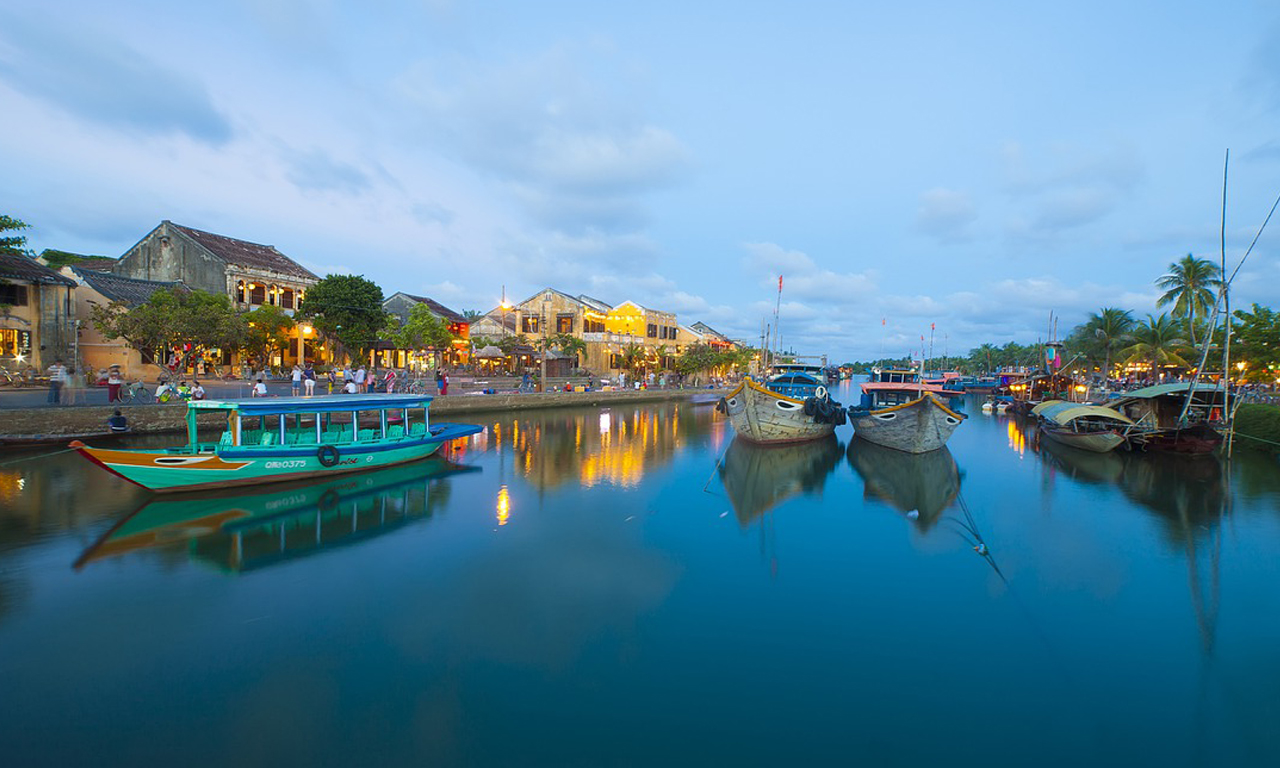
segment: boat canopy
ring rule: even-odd
[[[1186,394],[1192,384],[1183,382],[1150,386],[1128,392],[1121,393],[1121,399],[1148,399],[1173,394]],[[1200,383],[1195,386],[1196,394],[1204,393],[1221,392],[1223,388],[1219,385],[1208,383]]]
[[[288,414],[306,414],[322,412],[340,412],[386,410],[427,407],[434,398],[429,395],[334,395],[330,396],[240,399],[232,400],[207,400],[189,401],[190,411],[236,411],[245,416],[258,416]]]
[[[1061,426],[1065,426],[1075,419],[1084,418],[1094,418],[1111,420],[1130,425],[1134,423],[1131,419],[1108,407],[1091,405],[1087,405],[1057,400],[1043,402],[1032,409],[1032,413]]]

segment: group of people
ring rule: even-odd
[[[355,368],[345,366],[325,372],[328,393],[332,394],[335,390],[347,394],[364,394],[379,390],[389,394],[394,393],[398,382],[399,374],[394,368],[387,368],[380,378],[377,371],[369,371],[363,365]],[[304,364],[295,364],[290,374],[292,396],[313,396],[320,376],[311,361]],[[449,383],[447,371],[436,369],[435,378],[438,394],[447,395]],[[254,397],[267,396],[267,389],[263,376],[258,376],[251,391]]]
[[[54,405],[63,404],[75,404],[80,384],[76,376],[76,369],[65,365],[59,357],[47,370],[49,385],[47,402]]]

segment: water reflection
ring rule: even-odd
[[[960,489],[960,476],[955,460],[947,447],[921,454],[910,454],[880,446],[855,437],[849,444],[848,461],[864,481],[865,497],[879,499],[911,517],[920,531],[927,531],[935,525],[943,513],[955,500]]]
[[[720,476],[739,523],[743,528],[790,497],[800,494],[820,496],[826,480],[839,463],[841,445],[833,434],[821,440],[789,445],[761,446],[736,438],[727,449],[719,470]]]
[[[474,469],[436,458],[320,482],[270,486],[258,493],[245,494],[244,490],[157,498],[123,519],[82,554],[75,567],[134,552],[156,549],[176,550],[185,547],[191,556],[229,572],[247,571],[390,532],[411,521],[428,518],[448,503],[450,485],[442,480],[452,474]]]

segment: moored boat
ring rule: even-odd
[[[1100,406],[1052,400],[1043,402],[1032,408],[1031,413],[1039,418],[1040,433],[1049,439],[1079,449],[1100,453],[1109,452],[1126,443],[1129,431],[1134,425],[1133,421],[1112,409]]]
[[[943,447],[951,435],[967,416],[949,407],[941,398],[960,394],[921,382],[915,371],[876,371],[871,381],[862,384],[863,396],[861,404],[847,410],[857,436],[874,443],[908,453],[922,453]]]
[[[834,400],[820,378],[821,372],[804,370],[805,366],[779,366],[781,371],[762,384],[748,377],[726,395],[717,407],[727,415],[737,434],[746,440],[758,443],[789,443],[820,439],[832,435],[836,426],[845,422],[844,408]]]
[[[415,395],[341,396],[192,401],[188,403],[186,445],[160,450],[133,450],[90,447],[77,439],[69,445],[93,463],[131,482],[157,492],[189,491],[318,478],[385,467],[429,457],[450,441],[480,432],[482,427],[464,424],[431,424],[427,413],[432,396]],[[217,442],[199,442],[197,416],[208,412],[225,415],[225,429]]]
[[[1197,455],[1212,454],[1223,442],[1224,438],[1215,427],[1222,422],[1226,391],[1221,386],[1210,384],[1174,383],[1151,386],[1128,392],[1106,405],[1131,419],[1136,425],[1129,431],[1129,439],[1134,446],[1141,449]]]

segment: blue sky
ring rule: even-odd
[[[315,271],[363,273],[391,292],[425,293],[456,309],[491,309],[502,295],[520,301],[546,285],[619,303],[630,299],[750,340],[772,314],[778,274],[785,276],[780,325],[784,345],[845,360],[906,353],[935,323],[934,352],[963,352],[982,342],[1035,342],[1056,312],[1062,333],[1103,305],[1154,311],[1154,279],[1185,253],[1217,258],[1224,151],[1232,150],[1227,212],[1228,259],[1238,261],[1280,191],[1280,6],[1270,2],[1109,2],[704,3],[474,2],[436,0],[54,3],[11,0],[0,9],[1,211],[29,222],[31,246],[119,256],[162,219],[276,247]],[[1280,304],[1280,229],[1267,228],[1236,285],[1232,303]]]

